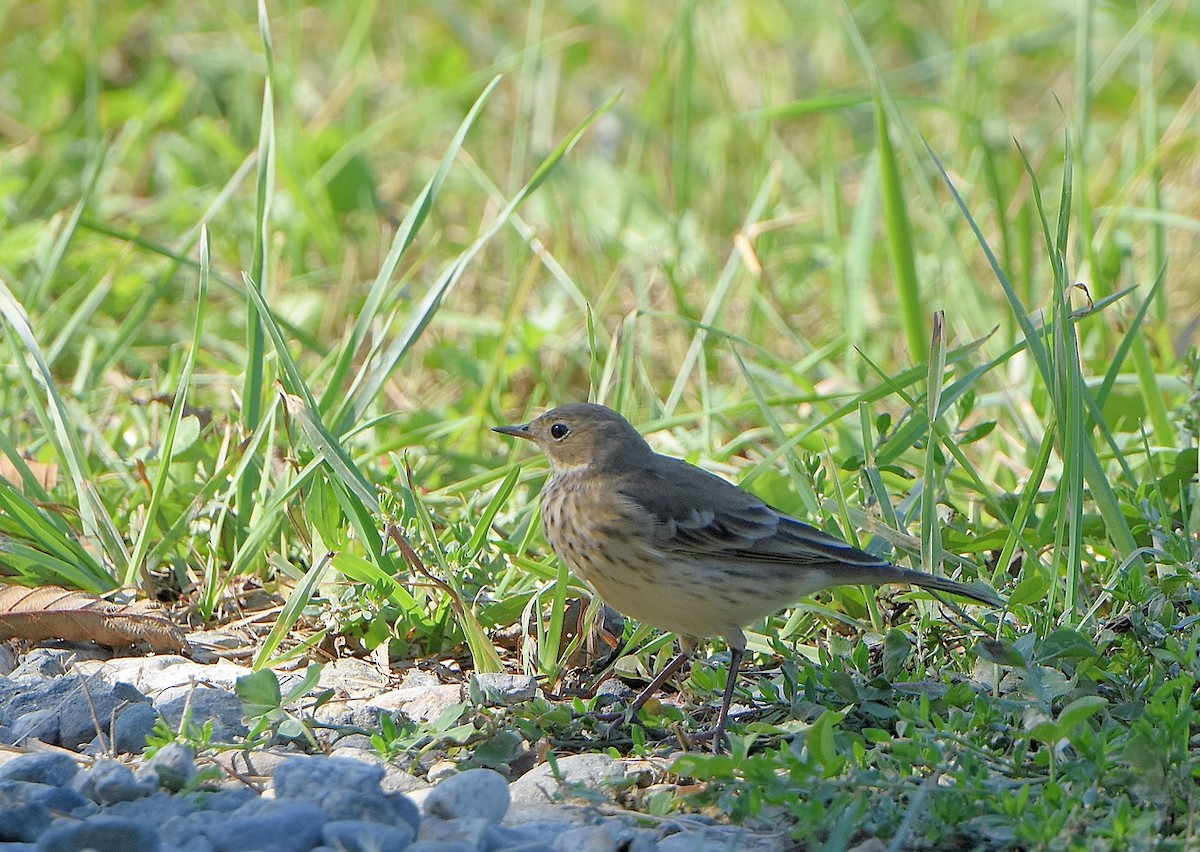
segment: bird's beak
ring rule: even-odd
[[[533,436],[530,430],[530,424],[526,424],[502,426],[493,427],[493,431],[502,434],[525,439],[532,440]]]

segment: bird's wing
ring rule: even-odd
[[[680,460],[658,455],[654,465],[626,478],[618,490],[628,500],[656,519],[655,545],[663,550],[735,560],[778,564],[871,567],[891,567],[887,561],[864,552],[841,540],[774,509],[754,495],[715,475]]]

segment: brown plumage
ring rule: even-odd
[[[921,572],[900,568],[775,509],[744,489],[682,460],[655,453],[642,436],[619,413],[598,404],[574,403],[556,408],[523,425],[496,427],[495,431],[532,441],[549,456],[552,475],[543,492],[542,517],[546,537],[557,555],[607,603],[626,615],[678,635],[684,650],[634,703],[634,710],[687,660],[698,639],[722,635],[731,649],[730,672],[713,744],[720,748],[737,671],[746,646],[742,628],[815,591],[837,585],[903,583],[963,596],[992,606],[1002,603],[993,591]]]

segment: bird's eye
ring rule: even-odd
[[[566,424],[559,422],[552,425],[550,429],[551,436],[556,440],[562,440],[570,433],[570,429]]]

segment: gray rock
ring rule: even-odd
[[[244,850],[257,850],[261,852],[307,852],[319,843],[326,818],[315,805],[300,801],[257,800],[250,802],[217,821],[207,816],[200,829],[219,852],[240,852]]]
[[[114,803],[104,808],[104,815],[125,817],[160,826],[168,820],[177,817],[186,816],[194,811],[193,803],[183,796],[173,795],[164,791],[158,791],[149,796]]]
[[[184,712],[189,711],[192,722],[213,722],[212,740],[222,742],[231,742],[246,736],[249,731],[243,720],[243,706],[241,700],[231,691],[199,685],[193,690],[174,690],[173,697],[156,701],[155,707],[171,727],[178,730],[182,722]]]
[[[490,848],[488,841],[490,829],[495,825],[491,821],[479,818],[467,817],[446,820],[428,816],[423,822],[417,838],[421,841],[455,842],[465,844],[471,849],[476,850]]]
[[[163,852],[216,852],[216,849],[211,842],[206,837],[200,836],[192,836],[182,843],[170,845],[164,848]]]
[[[250,674],[252,670],[225,660],[212,664],[200,664],[178,655],[157,655],[153,656],[115,658],[101,661],[85,661],[74,664],[75,671],[96,676],[109,683],[124,682],[132,684],[144,693],[152,697],[155,703],[171,701],[192,691],[199,682],[232,692],[238,678]]]
[[[426,773],[426,777],[431,784],[435,786],[450,777],[459,773],[458,764],[451,760],[443,759],[435,762],[428,769]]]
[[[398,816],[412,828],[414,835],[419,831],[421,822],[421,813],[416,804],[407,796],[401,793],[383,793],[384,798],[390,802],[390,810]],[[392,820],[389,824],[399,826],[399,821]]]
[[[276,748],[259,749],[217,752],[212,758],[228,772],[234,776],[271,777],[281,764],[298,756],[295,751]]]
[[[10,676],[14,679],[34,678],[45,679],[60,677],[65,675],[74,656],[73,652],[64,649],[34,648],[24,655],[17,666],[12,670]]]
[[[715,826],[696,831],[681,831],[661,839],[657,845],[658,852],[727,852],[732,849],[741,852],[781,852],[785,847],[781,837],[759,834],[731,826]]]
[[[509,825],[493,825],[489,831],[488,840],[490,848],[511,849],[518,849],[524,852],[553,852],[553,842],[570,826],[558,821],[546,821],[515,826]]]
[[[294,798],[317,801],[332,788],[341,787],[362,792],[378,792],[385,772],[380,764],[344,758],[331,758],[319,756],[302,756],[292,758],[279,765],[273,775],[275,794],[278,799]]]
[[[0,723],[9,724],[15,716],[12,712],[12,705],[19,701],[21,693],[28,687],[24,684],[28,679],[17,680],[9,676],[2,676],[0,680]]]
[[[415,833],[419,829],[421,818],[417,807],[403,795],[361,792],[353,788],[332,788],[314,802],[332,820],[368,821],[389,825],[409,825]]]
[[[624,852],[632,843],[637,833],[632,827],[616,821],[611,820],[597,825],[572,827],[562,832],[553,843],[553,852]]]
[[[338,852],[401,852],[414,840],[415,832],[407,823],[399,825],[385,825],[375,822],[344,820],[335,820],[326,823],[322,831],[322,839],[325,844]]]
[[[351,701],[339,701],[335,699],[315,709],[313,715],[316,720],[324,724],[358,729],[374,732],[380,727],[380,718],[386,713],[381,708],[366,706],[364,698]],[[345,737],[336,741],[341,746]],[[359,736],[354,733],[348,736]]]
[[[503,776],[491,769],[473,769],[447,778],[439,784],[425,797],[423,806],[424,814],[446,820],[468,817],[491,823],[499,823],[507,812],[510,802],[509,786]]]
[[[18,664],[18,659],[12,647],[9,643],[4,643],[0,645],[0,675],[6,676],[12,673],[16,668]]]
[[[11,744],[20,745],[30,740],[36,740],[53,745],[58,744],[60,737],[60,728],[57,710],[52,708],[42,708],[23,713],[15,719],[8,732],[7,741]]]
[[[97,809],[96,805],[71,788],[24,781],[5,780],[0,782],[0,807],[9,808],[35,803],[43,806],[52,813],[69,814],[82,818],[94,813]]]
[[[223,659],[219,652],[254,647],[254,640],[248,636],[216,630],[203,630],[188,633],[186,637],[188,655],[192,661],[204,664],[219,664]]]
[[[61,787],[67,785],[78,771],[78,765],[72,757],[60,752],[47,752],[43,753],[30,753],[19,755],[0,767],[0,780],[27,781]]]
[[[535,698],[538,691],[536,679],[531,676],[497,673],[476,674],[471,677],[469,692],[472,701],[477,704],[500,707],[514,706],[528,702]]]
[[[80,774],[76,780],[79,791],[93,801],[102,806],[147,797],[156,791],[157,785],[138,780],[131,769],[123,763],[107,758],[99,758],[89,772]]]
[[[45,678],[34,676],[25,676],[5,679],[6,689],[0,698],[7,718],[14,719],[32,711],[49,707],[56,710],[59,703],[63,702],[70,693],[75,691],[76,679],[64,677]]]
[[[33,843],[51,825],[53,818],[48,808],[40,802],[26,802],[19,804],[6,804],[0,808],[0,843]]]
[[[315,803],[332,821],[365,821],[394,826],[409,826],[414,834],[420,829],[420,814],[415,804],[401,794],[383,792],[380,784],[386,773],[383,765],[375,761],[314,756],[293,757],[278,766],[273,775],[275,797],[280,800],[297,799]]]
[[[121,711],[112,727],[110,744],[114,752],[128,754],[141,754],[151,733],[159,717],[152,704],[145,702],[139,702]]]
[[[215,818],[212,813],[204,812],[193,812],[191,813],[168,818],[161,823],[159,827],[160,837],[164,845],[171,849],[177,849],[188,845],[198,840],[215,850],[215,847],[211,840],[204,834],[205,828],[217,821],[223,821],[224,815]]]
[[[243,806],[248,802],[259,798],[255,792],[242,786],[234,788],[216,791],[192,794],[186,797],[191,801],[196,809],[215,813],[232,812]]]
[[[420,840],[407,848],[404,852],[478,852],[478,847],[461,840]]]
[[[88,849],[97,852],[157,852],[161,845],[154,827],[137,820],[103,816],[97,816],[85,821],[69,820],[58,820],[38,838],[36,852],[81,852]]]
[[[381,785],[385,793],[410,793],[420,790],[429,789],[431,785],[419,778],[397,767],[385,766],[385,775]]]
[[[62,683],[69,684],[72,689],[58,705],[59,735],[59,744],[66,748],[76,749],[93,739],[99,733],[109,737],[113,720],[117,714],[132,704],[149,701],[136,688],[126,683],[120,682],[111,685],[98,678],[84,678],[71,676],[50,681],[51,685]]]
[[[602,696],[608,696],[614,699],[625,701],[632,699],[636,695],[635,691],[624,682],[618,678],[608,678],[599,685],[596,689],[596,695],[598,698]]]
[[[352,657],[343,657],[326,664],[321,671],[318,683],[320,689],[334,689],[337,693],[357,699],[364,699],[379,694],[389,686],[389,677],[374,663]]]
[[[73,674],[48,680],[34,677],[6,681],[6,688],[0,690],[0,718],[23,723],[22,730],[13,732],[15,737],[29,737],[35,734],[32,729],[35,719],[40,727],[48,727],[43,717],[50,712],[57,716],[58,736],[50,738],[67,748],[77,749],[101,732],[106,736],[114,716],[128,705],[148,700],[131,685],[122,683],[110,684],[98,678],[85,679]],[[33,720],[20,718],[38,712]]]
[[[418,687],[427,687],[440,685],[441,681],[437,675],[430,671],[418,668],[411,668],[404,673],[398,688],[403,689]]]
[[[523,842],[519,840],[514,841],[510,833],[502,830],[498,827],[493,826],[486,841],[489,845],[485,848],[492,849],[501,849],[510,852],[554,852],[553,844],[548,841]]]
[[[374,753],[374,744],[369,736],[362,734],[343,734],[337,736],[333,744],[333,748],[329,755],[346,757],[352,752],[356,752],[369,755]]]
[[[408,718],[419,721],[432,721],[438,719],[450,708],[463,702],[463,690],[461,684],[403,687],[382,693],[367,700],[367,706],[389,712],[402,711]]]
[[[614,790],[633,782],[629,779],[629,771],[621,761],[603,754],[578,754],[558,758],[556,762],[561,781],[555,777],[554,767],[547,763],[541,764],[513,782],[510,791],[514,805],[535,805],[569,796],[576,792],[572,787],[601,792],[606,797],[611,798]]]
[[[137,777],[144,782],[152,785],[156,788],[160,786],[167,790],[178,791],[187,786],[197,774],[193,751],[190,747],[178,742],[171,742],[159,749],[137,772]]]

